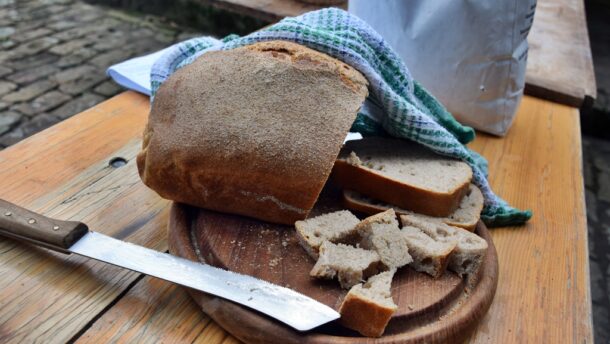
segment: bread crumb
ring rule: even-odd
[[[354,166],[358,166],[362,165],[362,161],[360,159],[356,154],[356,153],[352,151],[349,155],[346,160],[347,163]]]
[[[274,258],[269,261],[269,265],[270,267],[274,267],[278,265],[280,260],[282,259],[280,258]]]
[[[409,304],[408,306],[409,310],[413,310],[415,308],[413,306]]]
[[[287,247],[288,243],[287,241],[282,241],[282,245],[283,247]]]

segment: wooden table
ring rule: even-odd
[[[538,0],[534,22],[528,37],[529,49],[525,93],[540,98],[552,100],[559,103],[579,107],[585,103],[590,104],[596,96],[596,87],[583,0]],[[297,0],[199,0],[200,2],[245,15],[272,22],[276,22],[287,16],[296,16],[306,12],[319,9],[323,6],[305,4]]]
[[[516,206],[533,209],[534,217],[525,227],[493,229],[492,234],[499,256],[500,270],[498,290],[491,308],[470,341],[480,343],[559,342],[592,343],[592,335],[587,238],[581,158],[581,148],[578,109],[525,96],[513,128],[504,139],[480,134],[470,146],[489,160],[491,184],[497,193]],[[182,289],[166,282],[73,255],[67,256],[0,237],[0,342],[109,342],[189,342],[226,343],[237,342],[202,313]],[[167,250],[166,235],[168,203],[142,184],[137,173],[134,159],[140,146],[140,138],[149,108],[148,98],[133,92],[126,92],[0,152],[0,197],[36,211],[62,219],[82,220],[98,231],[161,251]],[[127,159],[127,165],[115,169],[108,162],[116,157]]]

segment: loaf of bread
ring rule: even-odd
[[[306,218],[328,177],[345,138],[368,92],[366,79],[351,67],[331,57],[300,45],[283,41],[272,41],[259,43],[227,51],[208,52],[174,73],[161,85],[155,97],[144,134],[142,150],[137,158],[138,170],[144,183],[164,198],[213,210],[244,215],[275,223],[290,224]]]
[[[401,215],[401,221],[404,226],[411,226],[416,227],[439,243],[455,244],[455,249],[449,258],[448,269],[455,272],[460,276],[469,275],[473,275],[477,272],[483,261],[487,252],[488,244],[484,239],[473,233],[464,229],[433,221],[428,221],[419,217],[410,215]]]
[[[392,316],[397,311],[397,306],[392,299],[391,290],[391,283],[396,270],[392,269],[369,278],[367,282],[363,284],[358,284],[352,287],[346,296],[340,307],[339,311],[341,315],[340,322],[347,327],[357,331],[365,336],[372,337],[380,337],[383,333]]]
[[[399,268],[412,262],[412,258],[409,253],[409,249],[406,238],[402,235],[393,209],[388,209],[387,211],[368,217],[356,225],[355,229],[362,237],[360,245],[363,248],[376,251],[379,254],[381,261],[387,269]]]
[[[429,221],[436,221],[445,223],[449,225],[463,228],[473,232],[480,218],[480,215],[484,205],[484,199],[482,193],[474,184],[470,184],[469,188],[466,194],[462,199],[457,209],[447,217],[434,217],[417,213],[383,202],[373,199],[351,190],[343,190],[343,200],[346,207],[353,210],[369,214],[374,214],[393,208],[398,215],[411,215],[423,218]]]
[[[438,155],[420,145],[406,140],[390,139],[373,137],[360,140],[348,141],[342,150],[333,168],[333,180],[344,189],[353,190],[367,196],[408,210],[427,215],[439,217],[448,216],[457,209],[462,199],[467,192],[472,178],[472,169],[464,162]]]
[[[360,221],[357,217],[347,210],[342,210],[295,222],[295,227],[298,240],[301,245],[312,258],[317,260],[319,248],[324,241],[329,241],[333,243],[356,244],[360,240],[360,236],[358,232],[355,228]]]
[[[376,252],[342,244],[334,244],[328,241],[324,241],[319,249],[319,257],[316,263],[310,272],[310,276],[319,278],[332,279],[337,277],[342,288],[348,289],[359,283],[370,276],[376,274],[380,269],[382,265],[379,256]]]

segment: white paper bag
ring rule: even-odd
[[[526,37],[533,22],[536,0],[498,0],[494,1],[474,0],[349,0],[349,11],[364,20],[380,33],[402,58],[414,77],[418,81],[446,106],[449,111],[461,122],[483,131],[498,135],[504,135],[510,127],[523,93],[528,46]]]

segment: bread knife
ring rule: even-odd
[[[288,288],[283,287],[249,276],[225,270],[201,263],[195,262],[126,242],[89,230],[84,223],[72,221],[63,221],[49,218],[0,199],[0,235],[23,241],[67,254],[73,253],[172,282],[177,284],[221,297],[256,310],[280,321],[300,331],[306,331],[339,318],[339,313],[324,304]]]

